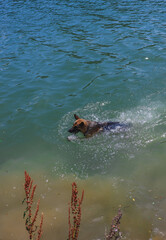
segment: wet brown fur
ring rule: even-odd
[[[132,125],[129,123],[111,122],[113,121],[101,122],[91,121],[80,118],[75,114],[74,115],[74,116],[76,120],[73,125],[71,129],[67,130],[71,133],[73,133],[75,134],[79,132],[84,133],[82,134],[86,137],[90,137],[99,132],[111,131],[113,130],[124,131],[125,129],[129,129]]]
[[[73,125],[71,129],[69,129],[69,132],[72,133],[76,133],[80,132],[84,134],[85,137],[90,137],[94,134],[99,132],[103,130],[102,126],[97,122],[93,121],[91,121],[80,118],[75,114],[74,115],[74,116],[76,120]]]

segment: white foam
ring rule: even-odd
[[[147,145],[159,142],[164,138],[163,130],[166,122],[162,120],[165,118],[165,113],[163,114],[165,107],[161,102],[151,102],[146,100],[142,100],[139,105],[135,107],[125,111],[116,111],[111,109],[112,104],[107,102],[103,103],[100,102],[87,104],[83,109],[79,108],[72,112],[67,113],[60,122],[59,129],[59,134],[64,140],[68,139],[70,142],[74,142],[80,145],[79,150],[77,154],[79,158],[87,155],[90,156],[90,159],[102,159],[102,163],[104,162],[108,163],[112,159],[117,159],[123,156],[128,156],[129,160],[131,155],[133,159],[139,150],[146,147]],[[126,123],[131,123],[132,126],[126,131],[120,131],[110,132],[98,134],[91,138],[80,141],[82,135],[69,135],[68,130],[72,125],[74,121],[74,113],[83,118],[96,121],[118,121]],[[70,147],[71,152],[71,146],[69,142],[68,145],[64,145],[63,147]],[[160,126],[160,130],[158,129]]]

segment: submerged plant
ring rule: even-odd
[[[32,216],[32,208],[35,190],[37,185],[33,185],[33,181],[27,172],[25,170],[25,181],[24,188],[26,196],[22,203],[26,202],[26,208],[23,215],[23,218],[26,218],[25,223],[26,229],[28,232],[29,236],[29,240],[40,240],[42,235],[43,217],[43,212],[41,216],[40,225],[38,226],[36,225],[39,209],[40,200],[38,200],[36,209],[34,214]],[[73,182],[72,185],[72,190],[71,201],[69,204],[69,208],[68,223],[69,227],[68,238],[67,240],[78,240],[79,230],[80,230],[81,216],[81,207],[84,195],[84,189],[82,192],[81,198],[78,197],[78,193],[77,186],[75,182]],[[119,226],[120,226],[120,221],[122,216],[122,212],[119,208],[118,215],[113,218],[109,233],[105,235],[105,240],[118,240],[121,238],[121,234]]]
[[[32,215],[32,207],[34,195],[36,188],[37,184],[33,186],[33,181],[27,172],[25,170],[25,181],[24,188],[26,197],[25,198],[22,203],[26,202],[26,206],[27,205],[23,215],[23,218],[26,218],[25,225],[29,235],[29,239],[32,240],[40,240],[42,234],[43,218],[43,214],[42,212],[40,224],[39,226],[36,226],[36,222],[39,210],[40,199],[39,201],[38,199],[36,210],[33,216]]]
[[[78,193],[77,186],[75,182],[73,182],[72,185],[72,191],[71,202],[69,204],[69,214],[68,218],[69,230],[68,240],[77,240],[78,238],[79,231],[80,227],[81,217],[81,205],[83,200],[84,194],[84,189],[82,192],[81,200],[78,196]],[[71,216],[72,214],[73,221],[72,225],[71,223]]]
[[[122,213],[120,209],[119,208],[118,215],[113,218],[110,230],[108,236],[106,233],[105,238],[107,240],[117,240],[121,238],[120,227],[119,229],[120,223],[120,221],[122,217]]]

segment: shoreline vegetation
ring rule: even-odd
[[[33,185],[33,180],[27,172],[26,171],[24,172],[25,176],[25,184],[24,182],[25,197],[23,201],[22,200],[22,204],[26,203],[26,207],[24,213],[23,212],[23,217],[25,220],[25,227],[27,231],[29,236],[28,239],[31,240],[39,240],[42,238],[43,230],[43,223],[44,215],[42,212],[41,217],[40,224],[36,225],[38,215],[39,211],[40,200],[38,200],[36,208],[34,215],[32,213],[34,195],[37,185]],[[78,194],[77,185],[74,181],[72,184],[72,191],[71,200],[69,204],[68,211],[68,225],[69,227],[68,236],[67,240],[77,240],[79,235],[80,226],[82,213],[81,209],[84,196],[84,189],[82,192],[81,198],[79,198]],[[114,217],[109,231],[108,233],[105,233],[105,240],[118,240],[122,238],[122,234],[120,231],[120,221],[122,217],[122,213],[120,208],[118,212],[117,216]]]
[[[30,240],[41,240],[43,221],[43,214],[42,212],[40,224],[39,226],[36,225],[37,217],[38,216],[40,200],[38,200],[36,209],[34,215],[32,215],[32,210],[34,194],[36,189],[37,185],[33,185],[33,181],[27,172],[25,170],[25,182],[24,186],[25,194],[26,195],[22,203],[26,202],[26,208],[23,215],[23,218],[26,218],[25,223],[26,230],[28,231],[29,237]]]

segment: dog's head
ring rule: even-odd
[[[87,130],[87,120],[79,118],[75,113],[74,116],[76,120],[73,125],[71,129],[68,130],[68,132],[76,134],[76,133],[81,132],[84,134]]]

